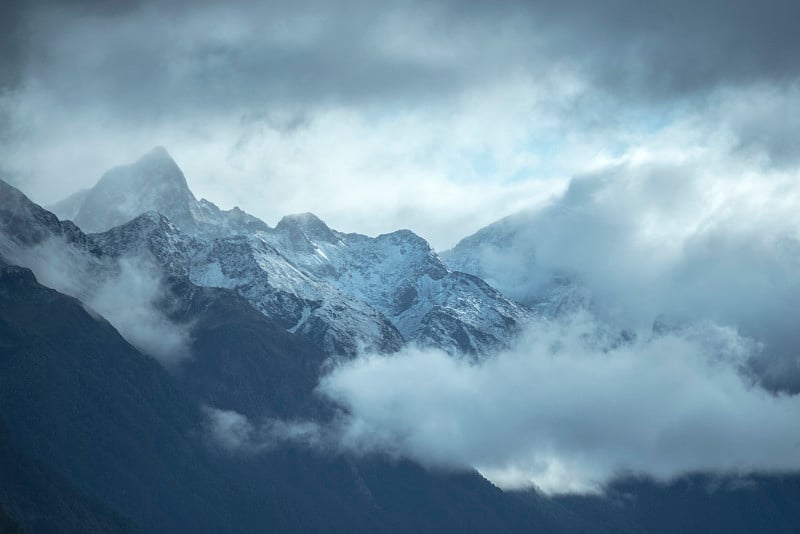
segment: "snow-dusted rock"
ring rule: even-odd
[[[187,277],[196,285],[234,289],[260,311],[283,325],[286,329],[311,338],[330,353],[353,354],[361,350],[392,352],[407,342],[442,348],[452,353],[484,354],[508,346],[521,326],[534,316],[528,308],[512,301],[474,275],[449,270],[425,240],[406,229],[374,237],[336,232],[313,214],[287,215],[273,228],[238,209],[223,211],[207,200],[196,201],[182,172],[164,149],[158,147],[133,164],[112,169],[85,196],[75,221],[86,230],[108,230],[91,236],[98,247],[115,257],[148,250],[166,272]]]
[[[401,230],[373,238],[358,234],[346,234],[332,230],[311,213],[284,217],[274,229],[260,234],[299,268],[326,280],[342,292],[369,303],[388,317],[407,340],[426,346],[437,346],[452,352],[481,354],[507,346],[521,325],[532,318],[530,311],[506,298],[477,277],[449,270],[425,240],[408,230]]]

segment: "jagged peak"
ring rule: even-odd
[[[277,226],[286,225],[301,225],[305,226],[312,225],[321,225],[327,228],[327,225],[316,215],[310,212],[305,212],[303,213],[289,214],[282,217]]]
[[[89,197],[98,190],[109,189],[121,189],[126,190],[135,189],[137,194],[145,193],[149,188],[156,188],[160,191],[166,192],[170,190],[183,196],[190,202],[197,202],[189,188],[182,170],[164,147],[157,146],[132,163],[114,167],[105,173],[98,182],[89,192]]]
[[[133,163],[115,167],[105,173],[98,182],[87,194],[75,218],[75,222],[86,231],[103,231],[128,221],[148,210],[156,210],[166,215],[179,227],[191,231],[195,225],[191,212],[196,210],[197,202],[189,188],[183,173],[164,147],[156,147],[145,154]]]
[[[336,240],[336,237],[332,230],[318,217],[311,212],[287,215],[282,218],[275,227],[276,231],[295,231],[299,230],[305,233],[308,237],[330,241]]]
[[[181,230],[164,215],[154,210],[148,210],[129,221],[114,227],[107,231],[107,233],[127,233],[134,232],[139,233],[152,232],[158,230],[170,234],[181,234]]]
[[[161,158],[165,158],[171,161],[174,161],[165,147],[161,145],[156,145],[143,157]]]
[[[188,185],[181,169],[164,147],[160,146],[156,146],[133,163],[130,167],[142,171],[144,177],[165,178],[171,178],[188,190]]]
[[[171,224],[168,217],[155,210],[148,210],[137,216],[133,220],[126,224],[136,223],[141,224],[145,222],[150,222],[158,224]]]
[[[433,250],[428,241],[412,231],[408,229],[401,229],[388,233],[379,235],[375,238],[380,241],[387,241],[397,243],[401,242],[410,244],[416,247],[433,252]]]

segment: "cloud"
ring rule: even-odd
[[[0,95],[2,172],[43,205],[94,183],[107,168],[134,159],[157,143],[168,147],[184,169],[195,192],[229,208],[236,204],[272,223],[288,212],[315,211],[335,228],[374,234],[408,226],[442,248],[493,220],[559,192],[569,178],[639,143],[651,130],[698,114],[738,136],[744,152],[767,150],[775,164],[795,165],[793,121],[780,121],[783,98],[759,97],[755,106],[741,105],[754,113],[733,124],[712,115],[718,96],[728,91],[743,103],[754,86],[778,93],[792,87],[798,75],[795,59],[800,43],[792,24],[798,10],[794,2],[670,2],[654,7],[627,0],[592,2],[513,2],[394,1],[389,3],[261,2],[86,2],[13,2],[5,8],[15,31],[4,33],[3,49],[8,81]]]
[[[544,208],[520,213],[495,227],[504,238],[500,243],[486,243],[473,252],[476,272],[513,297],[530,303],[547,297],[555,274],[567,275],[586,288],[602,317],[622,327],[647,334],[654,321],[664,315],[690,322],[709,320],[734,327],[765,344],[765,350],[753,363],[754,369],[769,387],[797,391],[800,386],[800,345],[795,332],[793,308],[800,297],[800,193],[795,166],[776,165],[771,141],[742,148],[741,138],[711,124],[706,118],[694,118],[670,125],[628,151],[573,179],[563,195]],[[738,98],[721,103],[715,113],[717,123],[742,124],[748,115]],[[794,90],[779,95],[770,92],[768,97],[788,102],[797,97]],[[751,99],[764,103],[765,94],[755,89]]]
[[[171,368],[190,356],[189,348],[190,340],[190,325],[179,325],[170,320],[160,307],[167,290],[162,283],[160,271],[156,266],[141,258],[131,257],[124,257],[119,259],[119,272],[106,280],[93,292],[87,303],[111,323],[126,340],[144,352],[152,356],[165,366]]]
[[[169,302],[168,292],[163,283],[160,269],[151,261],[144,257],[126,256],[113,263],[106,258],[98,258],[83,252],[60,239],[52,238],[30,247],[6,246],[5,253],[10,261],[31,269],[41,284],[81,300],[91,313],[97,313],[112,324],[127,341],[171,369],[190,355],[189,349],[191,324],[176,324],[166,316],[164,308]]]
[[[797,471],[800,467],[800,430],[795,423],[800,412],[800,397],[774,395],[752,384],[742,372],[743,363],[760,346],[732,330],[708,323],[599,352],[586,342],[596,327],[586,314],[560,322],[535,324],[514,349],[476,364],[453,358],[437,350],[408,349],[393,356],[367,356],[342,364],[322,380],[319,391],[344,407],[349,416],[340,428],[339,438],[342,445],[358,451],[391,451],[430,466],[454,469],[476,468],[502,487],[536,486],[553,493],[599,491],[603,484],[622,474],[643,474],[665,480],[693,471],[733,473]]]
[[[324,430],[318,423],[304,421],[288,422],[276,419],[266,418],[259,424],[255,424],[245,416],[235,411],[218,409],[211,407],[205,407],[209,434],[214,443],[229,452],[251,454],[268,451],[280,446],[290,444],[300,445],[311,448],[319,448],[328,447],[329,441],[323,436]]]

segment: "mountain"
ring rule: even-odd
[[[525,234],[532,221],[530,213],[523,211],[501,219],[462,239],[451,249],[441,253],[441,258],[449,268],[465,272],[481,278],[508,295],[547,316],[556,316],[583,306],[590,302],[588,293],[566,274],[545,271],[537,262],[536,243],[526,238]]]
[[[337,412],[314,395],[316,382],[329,356],[310,339],[300,336],[255,308],[248,299],[232,288],[199,286],[190,279],[197,246],[203,252],[214,242],[242,241],[243,236],[210,239],[186,234],[163,216],[149,212],[111,233],[89,236],[36,205],[17,190],[0,182],[0,239],[4,259],[0,265],[0,531],[59,532],[261,532],[265,530],[289,532],[797,532],[800,526],[796,504],[800,491],[797,476],[723,477],[693,474],[664,485],[643,479],[621,479],[610,484],[602,495],[547,498],[535,492],[503,492],[474,472],[436,472],[399,458],[353,456],[341,451],[277,442],[255,452],[227,453],[210,436],[207,407],[238,412],[256,424],[274,417],[325,423]],[[161,294],[155,303],[166,319],[189,329],[188,357],[169,370],[130,344],[87,303],[44,286],[30,270],[8,262],[41,259],[29,251],[64,252],[65,256],[46,256],[54,266],[36,260],[35,267],[59,282],[66,276],[113,278],[125,253],[161,250],[166,269]],[[328,263],[327,280],[368,292],[379,291],[382,274],[388,287],[402,282],[406,270],[422,278],[464,280],[458,273],[437,267],[439,259],[414,236],[401,232],[366,240],[358,252],[366,263],[353,282],[341,272],[350,253]],[[324,239],[341,248],[352,238],[325,228],[309,215],[298,225],[286,223],[269,236],[256,237],[267,250],[270,242],[300,231],[309,239],[290,239],[298,250],[316,246],[328,257],[337,255]],[[289,250],[284,242],[285,254],[273,251],[291,266],[313,256]],[[86,259],[93,270],[69,273],[75,264],[62,262],[63,257]],[[398,297],[390,291],[373,298],[386,307]],[[387,261],[398,261],[403,273],[386,268]],[[86,280],[90,290],[99,282]]]
[[[52,205],[46,206],[46,209],[54,214],[61,220],[74,220],[78,213],[89,191],[88,189],[83,189]]]
[[[94,243],[115,258],[142,252],[152,255],[168,274],[187,276],[198,286],[231,288],[247,299],[255,308],[291,331],[306,337],[330,354],[352,355],[362,351],[394,352],[407,342],[440,348],[449,352],[479,356],[509,346],[521,326],[535,317],[525,306],[512,301],[474,275],[449,270],[425,240],[407,230],[371,237],[334,231],[313,214],[287,215],[273,228],[236,209],[224,213],[207,201],[196,201],[180,169],[164,149],[156,148],[136,163],[110,170],[86,195],[75,222],[86,231],[107,230],[90,236]]]
[[[155,212],[148,212],[129,222],[104,233],[91,235],[92,241],[115,258],[134,255],[149,255],[156,258],[158,265],[169,275],[186,276],[197,286],[231,289],[247,299],[255,308],[287,330],[305,337],[330,354],[354,355],[362,348],[382,352],[391,352],[399,349],[404,341],[399,332],[380,312],[366,303],[343,294],[325,281],[301,271],[257,234],[212,238],[185,234],[167,218]]]
[[[83,194],[79,193],[57,204],[64,208],[79,204],[74,220],[77,225],[87,232],[100,232],[126,222],[140,214],[152,210],[163,214],[184,231],[190,234],[201,232],[214,235],[225,235],[247,232],[264,228],[264,223],[236,208],[224,212],[214,204],[204,199],[198,201],[190,190],[181,170],[163,147],[156,147],[133,164],[116,167],[106,172],[97,184]]]
[[[184,276],[168,276],[161,306],[173,320],[192,327],[189,359],[169,371],[125,341],[111,325],[82,302],[41,285],[30,270],[4,263],[0,270],[0,419],[8,425],[8,446],[0,438],[0,465],[15,465],[0,478],[0,503],[10,515],[10,522],[39,532],[80,530],[122,531],[138,527],[147,532],[260,532],[266,528],[286,532],[520,532],[545,520],[474,473],[435,473],[407,461],[375,455],[367,458],[279,443],[256,454],[228,454],[213,443],[204,406],[236,411],[258,421],[267,416],[328,418],[331,407],[319,406],[313,391],[327,355],[273,322],[230,289],[197,287]],[[35,228],[44,218],[53,233],[38,235],[43,243],[57,238],[60,227],[56,219],[7,188]],[[66,246],[79,248],[88,239],[79,233]],[[21,239],[1,225],[9,243]],[[97,256],[110,263],[114,256],[99,249]],[[10,218],[0,209],[0,224]]]
[[[134,350],[105,320],[91,316],[80,302],[39,285],[30,270],[4,265],[0,267],[0,329],[3,349],[0,361],[0,413],[7,425],[15,446],[65,479],[79,493],[108,504],[115,512],[138,521],[146,517],[150,525],[173,531],[182,525],[205,529],[202,511],[216,501],[205,480],[213,480],[200,443],[193,443],[189,435],[203,424],[202,415],[191,400],[182,394],[159,364]]]
[[[0,471],[3,475],[0,485],[0,533],[46,532],[83,533],[124,532],[141,532],[135,525],[100,502],[81,495],[68,483],[45,465],[32,459],[23,451],[14,446],[5,424],[0,421]]]
[[[452,353],[483,354],[508,346],[517,331],[533,315],[525,307],[511,301],[477,277],[449,270],[425,240],[408,230],[402,230],[372,238],[358,234],[345,234],[331,229],[312,213],[284,217],[272,231],[262,233],[264,239],[302,270],[326,280],[341,292],[369,303],[389,318],[405,338],[423,346],[440,347]]]
[[[597,302],[589,288],[572,273],[550,270],[537,263],[536,243],[529,234],[534,220],[530,212],[524,211],[499,220],[462,239],[455,247],[441,254],[442,261],[451,269],[465,272],[486,280],[505,294],[526,305],[536,317],[548,320],[558,319],[580,313],[589,315],[592,319],[591,344],[601,350],[605,350],[629,343],[635,339],[635,333],[611,318],[602,304]]]

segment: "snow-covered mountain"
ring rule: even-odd
[[[517,328],[531,317],[530,310],[508,299],[477,277],[448,269],[426,241],[409,230],[401,230],[373,238],[358,234],[347,234],[332,230],[312,213],[284,217],[273,230],[259,234],[303,271],[326,280],[341,292],[371,304],[391,320],[405,338],[424,346],[435,346],[454,352],[480,354],[507,345]]]
[[[89,191],[88,189],[83,189],[76,192],[56,203],[45,207],[49,211],[56,215],[60,220],[74,220],[78,214],[85,199]]]
[[[155,211],[164,215],[187,234],[224,235],[245,233],[267,227],[263,222],[237,208],[226,211],[221,210],[211,202],[204,199],[198,201],[189,188],[182,171],[163,147],[156,147],[133,164],[116,167],[106,172],[96,185],[88,191],[71,196],[55,205],[67,212],[75,210],[75,205],[79,203],[74,222],[86,232],[101,232],[124,223],[147,211]]]
[[[550,271],[537,263],[536,242],[526,234],[534,220],[531,213],[524,211],[499,220],[462,239],[455,247],[442,253],[441,257],[450,269],[466,272],[485,280],[516,300],[523,303],[545,317],[557,317],[592,306],[592,297],[589,290],[568,273]]]
[[[35,269],[39,281],[76,297],[84,297],[113,269],[106,260],[102,250],[71,221],[61,221],[52,213],[32,202],[19,190],[0,180],[0,260]]]
[[[211,238],[203,235],[189,236],[163,215],[151,211],[104,233],[90,235],[96,244],[113,257],[150,254],[167,274],[186,276],[197,286],[233,289],[248,300],[254,307],[289,330],[311,339],[330,354],[354,354],[360,349],[387,352],[399,349],[403,343],[403,337],[381,313],[364,302],[343,295],[325,281],[301,272],[257,234]]]
[[[449,269],[465,272],[484,279],[517,301],[523,303],[538,317],[549,320],[558,319],[584,314],[592,318],[593,329],[591,342],[600,349],[612,348],[631,341],[636,336],[633,332],[615,321],[601,302],[597,302],[590,289],[573,273],[551,270],[537,263],[536,242],[532,237],[531,226],[537,223],[534,213],[524,211],[501,219],[464,238],[453,248],[440,254]]]
[[[167,273],[188,277],[194,285],[234,289],[261,312],[333,354],[354,354],[361,350],[392,352],[408,342],[441,348],[449,352],[480,355],[508,346],[521,326],[535,316],[527,307],[511,301],[475,275],[449,270],[425,240],[406,229],[374,237],[336,232],[312,214],[286,216],[273,228],[238,209],[223,211],[206,200],[196,201],[180,169],[164,149],[156,148],[134,164],[112,169],[86,194],[75,221],[85,230],[111,229],[90,236],[95,245],[114,258],[147,251]]]

